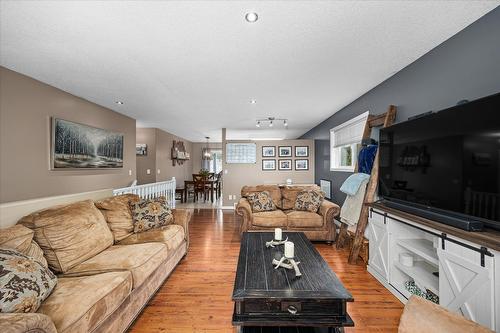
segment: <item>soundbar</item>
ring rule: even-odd
[[[482,231],[484,227],[483,221],[477,220],[470,216],[463,214],[453,213],[435,208],[434,208],[412,203],[411,205],[406,202],[403,203],[396,199],[383,199],[381,203],[388,207],[396,209],[431,220],[455,227],[467,231]]]

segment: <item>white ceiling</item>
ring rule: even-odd
[[[222,127],[227,127],[231,139],[254,138],[296,138],[352,101],[476,20],[498,5],[498,1],[205,1],[2,1],[0,19],[0,55],[1,65],[137,119],[139,126],[160,128],[193,141],[204,141],[205,135],[220,141]],[[272,128],[255,128],[255,119],[270,116],[289,119],[289,130],[277,125]],[[250,24],[244,20],[245,12],[254,11],[260,16],[258,22]],[[118,100],[124,101],[124,105],[114,104]],[[253,105],[249,103],[252,98],[258,101]]]

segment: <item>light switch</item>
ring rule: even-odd
[[[132,171],[130,168],[128,172],[129,176],[132,176]]]
[[[157,169],[157,174],[160,174],[160,169]]]
[[[146,170],[147,175],[150,175],[151,174],[151,170],[149,169]]]
[[[227,174],[228,172],[228,170],[226,168],[224,171],[224,174]]]

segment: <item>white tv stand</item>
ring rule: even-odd
[[[370,205],[370,211],[367,235],[369,242],[369,260],[367,269],[374,276],[404,304],[411,295],[404,286],[405,281],[413,281],[419,286],[429,290],[439,296],[439,304],[495,331],[500,333],[500,231],[484,232],[469,232],[426,219],[375,203]],[[411,267],[403,266],[399,260],[400,253],[411,253],[415,264]]]

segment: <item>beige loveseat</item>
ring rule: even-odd
[[[108,198],[98,202],[87,200],[42,210],[26,216],[20,220],[16,226],[0,231],[16,237],[16,229],[22,229],[19,224],[33,231],[31,235],[41,248],[49,266],[58,276],[58,283],[50,295],[41,305],[36,313],[24,313],[0,314],[0,332],[5,333],[32,332],[45,333],[123,332],[127,329],[186,253],[189,245],[189,233],[188,224],[192,215],[192,210],[173,209],[174,223],[167,226],[134,234],[127,200],[137,198],[131,195]]]
[[[241,232],[250,231],[269,231],[275,228],[281,228],[285,230],[304,232],[310,240],[317,240],[331,242],[335,240],[335,226],[333,220],[340,212],[340,206],[324,199],[317,213],[293,210],[298,193],[304,190],[311,189],[320,190],[317,185],[305,186],[291,186],[265,185],[259,185],[257,186],[244,186],[241,191],[242,198],[239,201],[236,210],[237,214],[243,217],[243,221],[241,227]],[[275,211],[261,212],[252,212],[252,208],[249,202],[245,197],[252,193],[268,191],[273,201],[277,208]]]

